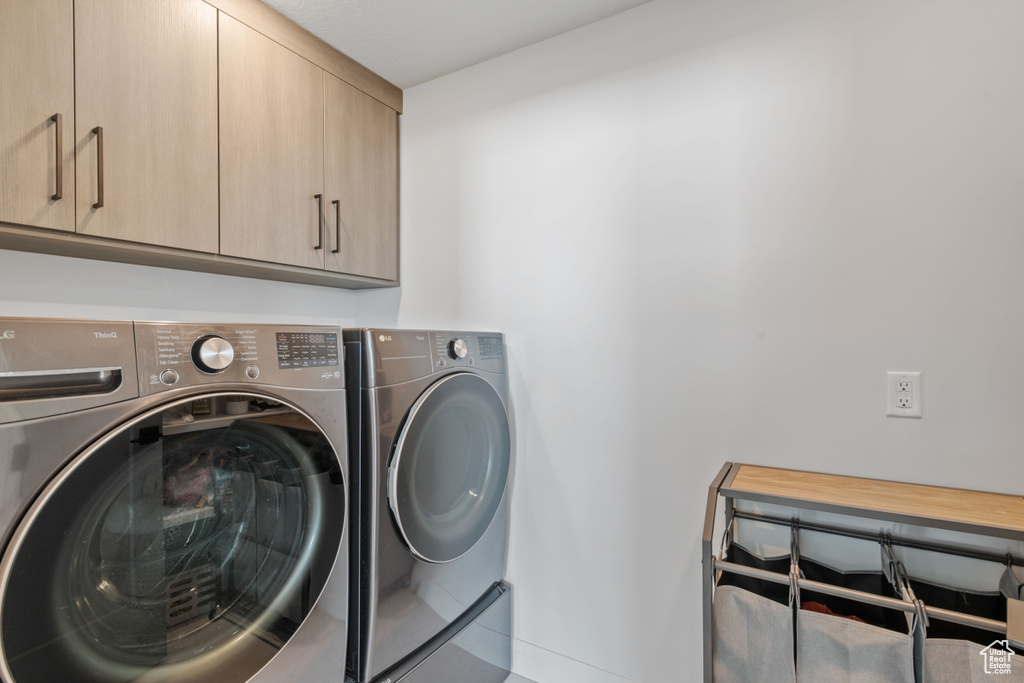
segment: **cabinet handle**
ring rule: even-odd
[[[336,248],[330,252],[336,254],[340,252],[340,235],[341,237],[340,229],[341,225],[340,204],[340,200],[333,200],[332,203],[335,207],[336,219]]]
[[[323,248],[324,226],[323,195],[321,194],[315,194],[314,197],[317,202],[318,214],[318,242],[314,248],[315,250],[319,250]]]
[[[63,138],[62,131],[63,127],[62,116],[60,113],[56,113],[49,119],[55,123],[56,145],[56,160],[55,164],[56,174],[56,183],[55,194],[52,195],[52,200],[58,200],[62,199],[63,191]]]
[[[103,156],[103,127],[95,127],[92,132],[97,136],[97,179],[98,201],[93,204],[93,208],[102,208],[104,205],[104,179]]]

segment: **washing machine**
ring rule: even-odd
[[[510,626],[492,628],[494,645],[472,653],[484,666],[469,678],[461,677],[437,660],[453,648],[442,647],[481,617],[495,605],[511,601],[505,578],[508,542],[508,486],[512,454],[508,410],[508,384],[505,340],[501,333],[361,329],[344,331],[350,434],[350,469],[354,483],[351,510],[352,530],[348,676],[359,683],[410,680],[413,670],[447,671],[440,680],[504,681],[510,658]]]
[[[210,682],[343,681],[347,638],[348,586],[345,396],[340,328],[316,326],[0,319],[0,679],[9,682]]]

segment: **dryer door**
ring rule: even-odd
[[[325,435],[299,411],[282,406],[272,415],[196,417],[194,423],[181,420],[184,403],[150,411],[110,434],[75,458],[42,492],[14,532],[0,564],[0,678],[6,681],[101,681],[222,682],[248,680],[280,650],[310,612],[325,585],[342,542],[346,507],[343,469]],[[206,396],[214,405],[225,396]]]
[[[411,409],[399,436],[388,474],[388,501],[401,535],[412,552],[420,559],[436,563],[452,561],[469,551],[485,533],[497,510],[507,482],[510,462],[510,431],[506,410],[495,389],[477,374],[458,373],[450,375],[430,386],[417,400]]]

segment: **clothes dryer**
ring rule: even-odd
[[[348,675],[359,683],[400,680],[508,592],[502,580],[506,570],[508,519],[508,483],[512,456],[508,412],[508,384],[504,336],[499,333],[362,329],[344,331],[349,398],[350,466],[354,482],[351,515],[353,526],[351,606]]]
[[[339,328],[329,327],[0,319],[0,679],[13,683],[44,681],[274,682],[343,680],[348,587],[345,399]]]

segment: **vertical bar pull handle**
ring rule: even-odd
[[[92,130],[97,138],[97,186],[98,198],[97,202],[93,204],[93,208],[102,208],[104,205],[104,177],[103,154],[103,127],[97,127]]]
[[[323,195],[321,194],[317,194],[313,196],[317,202],[318,216],[318,241],[314,249],[319,250],[323,248],[324,226]]]
[[[52,200],[62,200],[63,192],[63,122],[61,113],[56,113],[49,119],[55,123],[56,161],[55,160],[56,179],[55,194],[52,195]]]
[[[332,203],[335,207],[336,219],[336,248],[330,252],[336,254],[340,252],[341,223],[340,204],[340,200],[333,200]]]

